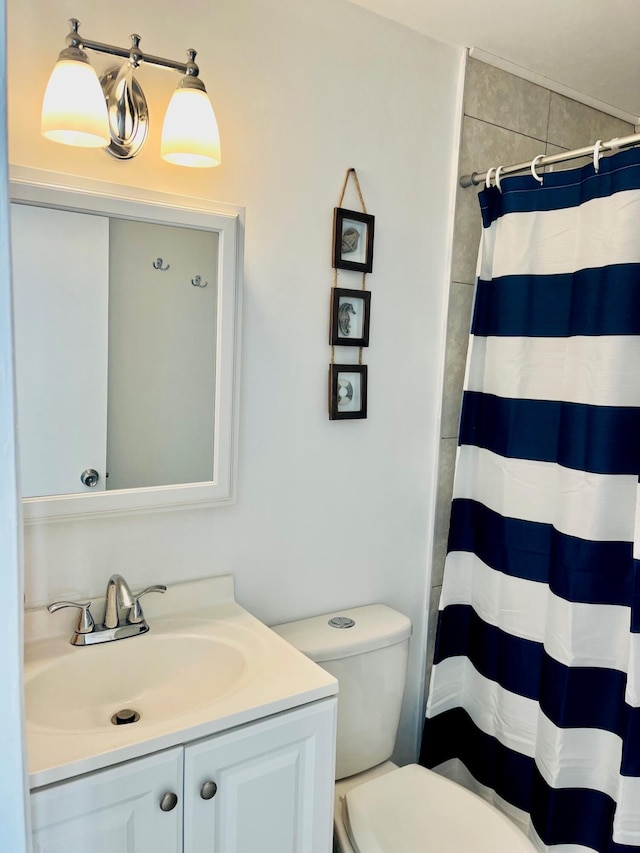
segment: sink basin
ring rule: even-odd
[[[193,634],[150,632],[141,636],[84,648],[69,647],[69,652],[28,673],[25,680],[26,718],[32,724],[49,729],[78,733],[107,729],[116,732],[110,717],[122,709],[132,709],[140,714],[140,721],[133,726],[156,723],[184,715],[213,704],[240,684],[247,670],[247,662],[242,650],[218,638]]]
[[[70,645],[77,614],[68,610],[53,617],[46,607],[25,611],[24,685],[30,787],[34,789],[199,739],[336,694],[338,682],[236,603],[232,576],[223,575],[172,585],[164,596],[150,597],[144,613],[150,628],[149,633],[84,647]],[[138,721],[117,725],[111,724],[112,715],[128,708],[140,715]]]

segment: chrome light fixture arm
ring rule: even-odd
[[[190,59],[185,63],[150,54],[145,54],[140,48],[141,35],[135,34],[130,35],[132,43],[131,48],[126,48],[85,38],[79,34],[80,20],[73,18],[69,20],[71,29],[66,38],[67,47],[89,50],[118,57],[129,60],[135,69],[139,67],[143,62],[198,77],[199,69],[194,60],[197,54],[196,50],[190,49],[186,52]]]

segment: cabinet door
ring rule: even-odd
[[[281,714],[186,747],[185,752],[185,822],[184,853],[330,853],[332,842],[336,699],[329,699]],[[214,782],[218,788],[213,798],[205,799],[200,795],[205,782]]]
[[[183,749],[177,748],[150,757],[130,762],[34,792],[31,796],[31,804],[34,853],[70,853],[75,850],[90,853],[182,853],[182,791]],[[167,791],[178,795],[177,805],[170,811],[161,811],[160,800]]]
[[[80,213],[13,203],[11,207],[12,257],[18,418],[20,440],[20,461],[23,498],[105,490],[107,401],[108,218]],[[92,489],[83,485],[80,479],[83,470],[92,468],[98,471],[100,479]]]

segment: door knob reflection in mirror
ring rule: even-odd
[[[81,475],[80,477],[82,484],[90,488],[96,486],[99,480],[99,476],[98,472],[94,469],[86,469]]]

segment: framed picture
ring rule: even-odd
[[[370,307],[371,293],[367,291],[338,288],[334,287],[332,291],[331,308],[331,326],[330,341],[331,345],[367,347],[369,343]]]
[[[339,208],[334,208],[333,268],[337,268],[370,273],[372,269],[373,260],[374,216],[360,212]]]
[[[331,364],[329,374],[329,420],[346,419],[362,419],[367,417],[367,365],[357,365]]]

